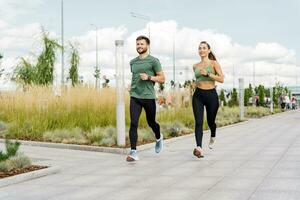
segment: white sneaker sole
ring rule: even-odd
[[[137,161],[140,159],[137,157],[135,158],[129,155],[126,157],[126,161],[128,162],[132,162]]]

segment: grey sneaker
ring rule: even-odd
[[[138,161],[139,159],[137,154],[137,150],[131,150],[129,154],[128,156],[127,154],[126,161],[129,162]]]
[[[215,141],[215,137],[211,137],[210,140],[209,144],[209,148],[212,149],[214,148]]]
[[[163,149],[164,144],[163,143],[163,136],[161,133],[160,138],[161,139],[156,140],[155,148],[155,152],[158,153],[160,153]]]

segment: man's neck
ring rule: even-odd
[[[146,58],[149,54],[147,53],[149,52],[145,52],[145,53],[139,55],[139,58],[142,59]]]

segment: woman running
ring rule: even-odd
[[[215,121],[219,105],[218,95],[215,88],[216,87],[215,83],[216,81],[222,83],[224,82],[224,76],[222,72],[221,67],[217,61],[215,56],[212,52],[210,46],[206,41],[202,41],[199,46],[198,51],[201,61],[193,65],[193,69],[195,74],[196,82],[196,89],[193,96],[192,102],[195,121],[195,133],[196,143],[197,147],[194,149],[193,153],[197,158],[203,157],[202,143],[203,133],[203,121],[204,107],[205,105],[207,116],[207,122],[209,127],[211,131],[211,135],[209,144],[209,148],[212,149],[215,142],[216,132],[216,125]]]

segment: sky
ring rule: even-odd
[[[130,0],[126,1],[116,0],[64,0],[64,30],[65,44],[71,42],[76,44],[80,53],[80,59],[79,73],[86,82],[94,83],[93,74],[96,60],[95,43],[96,30],[92,23],[98,27],[99,60],[101,72],[113,81],[115,73],[115,48],[114,41],[120,39],[125,40],[124,51],[124,62],[126,83],[130,80],[129,60],[137,56],[135,48],[135,39],[139,34],[147,35],[150,27],[151,53],[161,61],[168,83],[172,79],[173,67],[173,56],[175,56],[176,81],[182,82],[193,77],[192,65],[200,60],[197,50],[200,41],[204,40],[209,42],[225,74],[225,83],[219,87],[237,87],[239,78],[243,77],[246,84],[251,83],[256,85],[261,84],[268,86],[278,81],[285,85],[300,85],[300,28],[299,24],[300,16],[300,0],[212,0],[208,1],[200,0]],[[5,56],[0,66],[5,69],[6,75],[2,79],[9,76],[22,56],[34,63],[37,56],[41,51],[41,27],[49,32],[50,36],[60,42],[61,36],[61,0],[0,0],[0,52]],[[58,78],[60,73],[60,53],[58,53],[55,73]],[[149,20],[132,17],[131,12],[137,13],[148,16]],[[65,57],[65,73],[67,72],[69,63],[69,56],[67,51]],[[2,87],[10,84],[7,79],[0,82]],[[175,54],[173,54],[173,45],[175,45]]]

